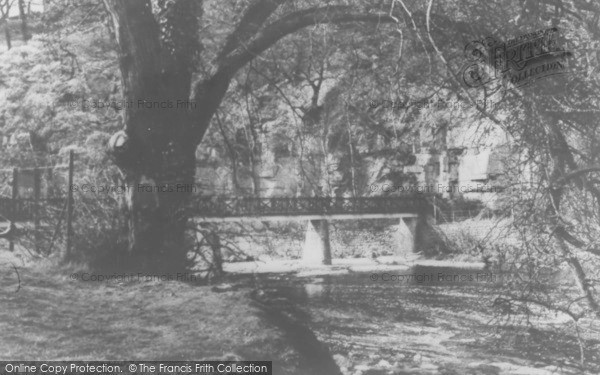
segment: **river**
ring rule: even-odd
[[[326,345],[344,374],[494,374],[581,374],[578,369],[580,357],[579,345],[568,321],[551,319],[546,315],[539,316],[535,311],[523,310],[501,299],[496,299],[511,281],[511,276],[486,273],[478,270],[448,267],[417,266],[401,271],[349,272],[330,275],[272,274],[244,275],[240,281],[253,288],[260,302],[280,311],[290,319],[309,327],[319,340]],[[593,351],[593,345],[600,343],[591,340],[592,350],[585,356],[592,373],[600,373],[600,359],[598,353]],[[587,333],[593,336],[600,334],[599,330]],[[546,289],[535,293],[548,293]]]

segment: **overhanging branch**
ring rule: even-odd
[[[593,172],[600,172],[600,166],[594,166],[596,167],[591,167],[579,169],[575,171],[571,172],[557,180],[555,183],[560,185],[568,183],[571,180],[585,174]]]
[[[360,12],[354,6],[328,6],[326,7],[316,7],[291,13],[264,27],[247,43],[240,45],[223,58],[215,74],[207,80],[200,81],[195,85],[193,98],[198,105],[196,109],[196,117],[194,133],[195,142],[200,143],[209,125],[211,119],[219,106],[233,76],[236,72],[260,54],[288,35],[308,26],[320,24],[336,24],[352,22],[397,23],[397,18],[389,14],[380,12],[376,13]]]
[[[275,11],[280,5],[288,0],[256,0],[253,4],[248,7],[234,32],[229,35],[225,44],[221,51],[219,52],[217,60],[221,61],[230,53],[236,49],[241,47],[250,40],[257,33],[267,20]]]
[[[305,27],[320,24],[337,24],[354,22],[394,23],[397,19],[386,13],[380,12],[376,13],[356,12],[356,7],[350,6],[331,6],[327,7],[317,7],[294,12],[264,27],[261,31],[257,33],[255,38],[246,45],[236,49],[223,61],[222,68],[229,71],[235,72],[247,63],[286,36],[291,34]]]
[[[351,22],[366,22],[378,24],[386,24],[397,23],[401,15],[388,11],[372,10],[373,8],[360,8],[356,6],[338,5],[308,8],[290,13],[263,27],[255,23],[260,20],[265,21],[268,17],[267,12],[258,14],[253,17],[243,17],[243,22],[249,24],[243,27],[240,25],[236,30],[253,33],[253,37],[245,41],[239,38],[229,37],[225,47],[221,52],[219,66],[213,76],[197,83],[194,87],[193,99],[198,105],[196,109],[194,134],[195,142],[200,143],[209,125],[211,119],[219,106],[232,78],[236,72],[263,52],[285,37],[305,27],[320,24],[339,24]],[[468,24],[462,21],[452,20],[445,16],[436,16],[437,26],[446,34],[454,34],[452,26],[459,30],[468,30]],[[415,12],[412,16],[425,18],[424,12]],[[235,43],[230,41],[238,39]]]

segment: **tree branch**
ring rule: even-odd
[[[325,7],[317,7],[293,12],[266,26],[256,33],[254,37],[249,42],[234,49],[223,59],[216,73],[210,78],[195,84],[193,97],[195,102],[197,103],[194,134],[195,141],[199,143],[207,130],[211,119],[221,102],[233,76],[237,71],[284,37],[308,26],[328,23],[335,24],[351,22],[395,23],[396,19],[389,14],[381,13],[356,12],[356,7],[350,6],[329,6]],[[257,24],[252,27],[248,26],[246,29],[256,28]]]
[[[260,29],[277,8],[288,0],[256,0],[253,4],[249,6],[239,23],[234,32],[229,35],[224,46],[218,55],[217,61],[221,61],[230,53],[236,49],[241,47],[251,39]]]
[[[320,24],[339,24],[351,22],[367,22],[379,24],[398,22],[399,15],[392,12],[377,11],[373,12],[368,8],[361,9],[355,6],[340,5],[332,6],[315,7],[292,12],[265,26],[260,29],[259,24],[249,24],[260,19],[264,20],[268,18],[266,14],[262,13],[253,17],[244,17],[249,25],[237,30],[253,31],[255,35],[244,43],[239,43],[239,39],[236,47],[223,57],[216,72],[212,77],[195,84],[192,97],[198,105],[196,108],[194,134],[195,142],[199,143],[207,130],[211,119],[221,102],[234,74],[257,56],[285,37],[305,27]],[[446,34],[452,31],[451,24],[461,33],[468,29],[469,24],[462,21],[451,20],[444,16],[439,16],[434,18],[439,21],[440,29]],[[228,41],[229,47],[224,48],[221,54],[233,48],[234,43]],[[426,17],[422,12],[413,13],[413,16]],[[276,2],[281,0],[270,0]]]
[[[575,171],[571,172],[555,181],[555,184],[559,184],[563,185],[566,184],[570,180],[591,172],[600,172],[600,166],[594,166],[596,167],[591,167],[579,169]]]
[[[394,17],[382,12],[378,13],[356,12],[356,7],[350,6],[329,6],[327,7],[317,7],[294,12],[285,16],[274,22],[264,27],[261,31],[257,33],[255,38],[246,45],[233,51],[228,58],[223,61],[222,68],[223,69],[235,72],[258,55],[273,45],[284,37],[293,33],[305,27],[320,24],[337,24],[351,22],[396,23]]]

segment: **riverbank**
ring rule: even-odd
[[[298,261],[251,262],[228,263],[225,268],[230,272],[214,287],[188,282],[137,279],[121,281],[95,282],[72,279],[72,270],[36,263],[20,264],[18,259],[8,259],[3,251],[0,274],[0,359],[156,360],[189,360],[231,358],[274,361],[275,374],[323,374],[364,375],[382,374],[479,375],[515,375],[600,374],[600,323],[583,319],[579,325],[582,348],[568,317],[535,311],[507,313],[493,303],[502,284],[463,277],[483,273],[483,264],[430,260],[419,258],[380,257],[376,259],[334,259],[332,266],[307,265]],[[10,264],[9,260],[18,265],[20,284]],[[420,281],[416,275],[432,275],[430,280]],[[581,352],[585,360],[585,368],[581,368]]]
[[[300,344],[290,339],[290,332],[272,323],[273,315],[251,297],[251,288],[228,290],[182,282],[133,279],[122,282],[105,282],[81,281],[82,275],[76,276],[70,270],[40,265],[22,265],[18,259],[11,259],[10,254],[3,253],[0,263],[0,360],[164,360],[239,359],[274,361],[275,374],[336,374],[338,370],[326,348],[319,343],[313,335],[305,335],[306,341]],[[18,266],[18,277],[9,261]],[[311,347],[312,353],[305,353],[305,347]]]
[[[299,259],[286,260],[263,257],[256,261],[225,263],[223,267],[224,271],[234,275],[277,273],[284,274],[289,273],[298,276],[337,275],[361,272],[367,272],[404,271],[416,266],[431,267],[454,267],[483,272],[485,264],[481,262],[473,262],[427,259],[415,254],[405,256],[382,256],[375,258],[350,258],[332,259],[332,265],[326,265],[306,263]]]

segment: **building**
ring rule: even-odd
[[[416,135],[413,147],[416,162],[412,165],[404,167],[404,173],[413,174],[416,178],[418,185],[425,187],[424,191],[439,194],[445,198],[454,198],[459,196],[468,200],[478,200],[488,206],[494,206],[498,192],[502,191],[504,187],[503,177],[507,167],[505,163],[511,155],[505,135],[499,132],[492,132],[483,137],[462,128],[450,130],[444,126],[434,129],[421,129]]]

